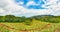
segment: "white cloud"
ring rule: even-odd
[[[37,4],[33,1],[29,1],[26,5],[26,6],[33,5],[40,5],[38,4]]]
[[[5,11],[2,9],[0,9],[0,13],[3,13]]]
[[[24,3],[25,2],[20,1],[20,2],[16,4],[18,4],[22,6]]]
[[[55,0],[49,0],[51,1],[47,3],[42,7],[49,8],[47,9],[27,9],[22,6],[20,6],[15,3],[14,4],[14,0],[0,0],[0,15],[5,15],[10,14],[17,15],[21,16],[19,15],[30,16],[36,15],[49,14],[56,15],[60,15],[59,12],[60,14],[60,3],[56,4]],[[28,2],[27,6],[28,5],[32,4],[34,2],[30,2],[30,4]],[[47,7],[46,6],[46,5],[51,5]],[[23,2],[19,3],[22,4],[23,4]]]

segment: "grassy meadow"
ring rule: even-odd
[[[30,25],[25,25],[24,23],[0,23],[0,24],[3,24],[9,27],[10,29],[7,28],[5,26],[2,27],[2,26],[0,26],[0,30],[4,32],[27,32],[28,31],[28,32],[55,32],[56,30],[57,32],[60,31],[59,29],[60,29],[60,23],[48,23],[48,22],[42,22],[37,20],[33,20],[33,22],[32,21]],[[14,28],[13,30],[12,28]],[[57,30],[59,30],[57,31]],[[11,30],[10,29],[11,29]]]
[[[14,17],[14,16],[10,16],[10,18],[7,16],[7,18],[5,19],[5,17],[2,18],[1,16],[0,20],[3,22],[0,22],[0,32],[60,32],[60,22],[59,22],[60,20],[59,19],[60,19],[59,17],[51,17],[50,16],[48,17],[48,16],[40,17],[40,18],[39,17],[36,17],[36,16],[32,17],[32,20],[31,20],[31,17],[30,18],[25,18],[25,17],[23,17],[21,18],[21,21],[19,20],[19,21],[15,21],[18,18],[18,19],[20,19],[20,18],[17,17],[17,18],[15,17],[15,18],[12,18],[12,19],[14,19],[14,21],[13,20],[11,20],[11,17]],[[5,20],[3,20],[4,18]],[[7,21],[6,19],[8,19]],[[51,22],[49,22],[51,20]],[[21,21],[23,21],[22,23]],[[23,20],[23,19],[25,19]],[[46,20],[46,19],[48,19]],[[47,21],[48,20],[48,22]],[[41,18],[41,19],[40,18]],[[9,20],[10,20],[10,21]],[[31,20],[31,21],[30,21]],[[9,22],[8,22],[9,21]],[[15,22],[14,21],[15,21]],[[20,22],[19,22],[20,21]],[[53,21],[53,22],[52,22]]]

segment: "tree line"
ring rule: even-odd
[[[26,18],[25,16],[19,17],[12,15],[8,15],[4,16],[0,16],[0,22],[9,22],[16,23],[14,22],[22,23],[20,22],[28,23],[32,22],[33,19],[41,21],[54,23],[59,23],[60,21],[60,16],[56,16],[46,15],[42,15],[34,16]]]

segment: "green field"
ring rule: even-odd
[[[60,23],[54,23],[44,22],[36,20],[34,20],[29,24],[31,25],[25,25],[25,23],[0,23],[0,32],[60,32]]]
[[[47,15],[41,15],[29,17],[24,17],[26,16],[19,17],[12,15],[8,15],[4,16],[0,16],[0,32],[60,32],[60,16]]]

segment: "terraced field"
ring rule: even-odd
[[[23,23],[0,23],[0,32],[60,32],[60,23],[54,23],[42,22],[37,20],[33,20],[33,23],[32,21],[30,25],[26,25]]]

